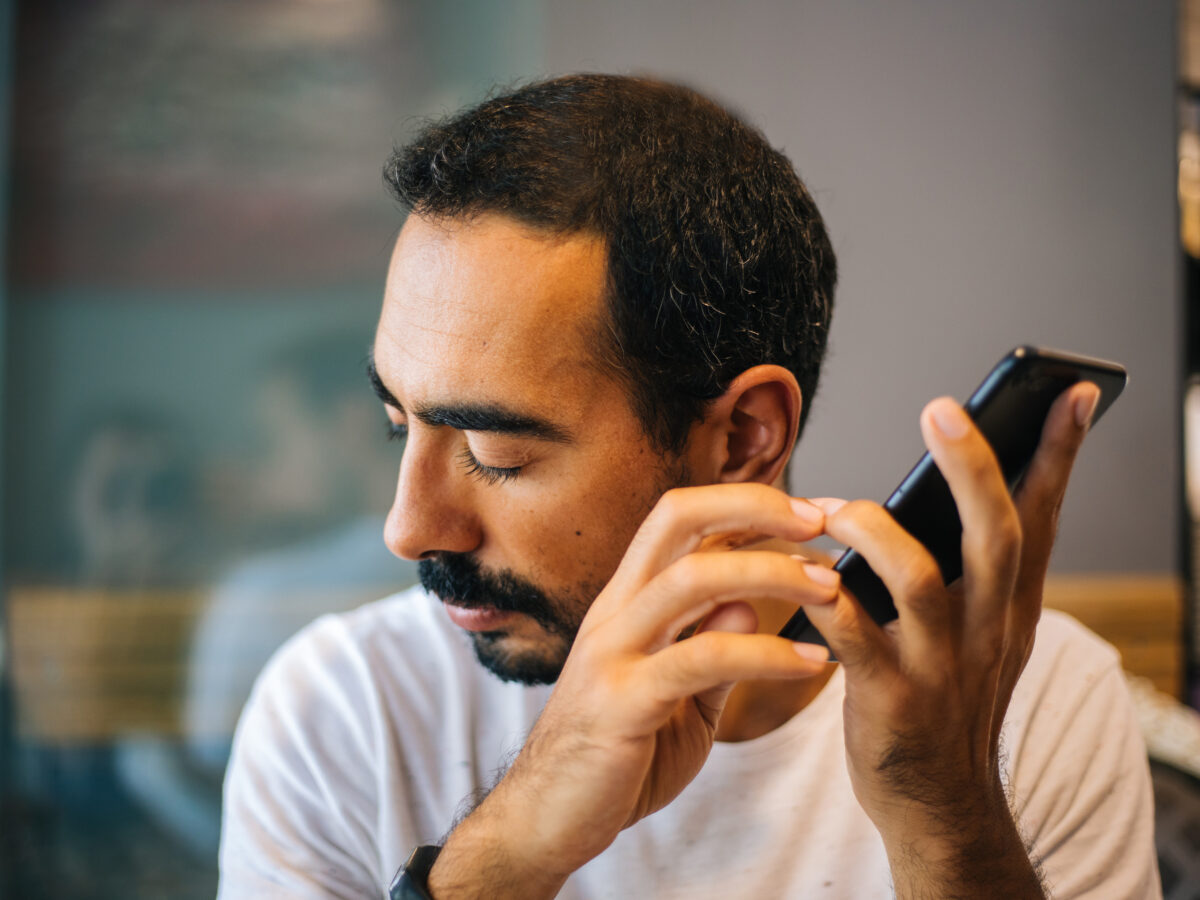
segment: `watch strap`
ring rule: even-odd
[[[442,848],[438,845],[421,845],[414,849],[408,860],[397,874],[389,889],[389,900],[434,900],[429,892],[427,883],[430,872]]]

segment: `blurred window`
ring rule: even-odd
[[[403,218],[381,186],[380,165],[411,119],[455,107],[493,83],[539,67],[535,3],[514,3],[507,19],[484,0],[453,5],[385,0],[228,0],[158,4],[136,0],[42,0],[9,5],[15,66],[4,88],[11,112],[3,340],[5,803],[3,892],[10,896],[213,897],[221,781],[238,712],[263,664],[282,642],[317,616],[369,602],[414,582],[415,568],[389,555],[381,538],[400,455],[363,373],[392,242]]]

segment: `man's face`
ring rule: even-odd
[[[438,221],[409,216],[395,247],[373,352],[377,384],[392,425],[408,429],[395,498],[385,529],[385,541],[397,556],[421,561],[422,583],[445,601],[452,621],[471,633],[479,659],[499,676],[534,683],[555,679],[585,611],[613,573],[639,524],[664,490],[687,479],[684,460],[666,459],[651,446],[633,412],[624,386],[599,370],[594,358],[605,313],[606,249],[597,237],[548,235],[493,213],[469,220]]]

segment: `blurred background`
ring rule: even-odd
[[[391,244],[403,218],[381,188],[382,160],[422,117],[449,112],[502,84],[581,69],[650,73],[691,83],[742,112],[791,156],[827,218],[842,270],[828,369],[792,471],[798,492],[883,498],[920,452],[917,412],[936,394],[967,395],[994,361],[1015,344],[1036,343],[1119,360],[1132,382],[1084,450],[1064,513],[1048,601],[1074,612],[1119,646],[1145,697],[1147,731],[1177,734],[1159,753],[1183,787],[1159,798],[1171,830],[1200,829],[1185,793],[1200,764],[1183,698],[1196,705],[1200,618],[1190,584],[1200,507],[1200,464],[1183,464],[1200,442],[1200,232],[1200,52],[1200,18],[1171,0],[1011,0],[668,2],[533,0],[195,0],[0,0],[0,459],[1,463],[0,894],[15,897],[212,897],[222,778],[232,727],[258,670],[281,641],[320,613],[356,606],[413,582],[413,568],[389,556],[380,535],[399,457],[363,373]],[[1200,885],[1200,848],[1162,849],[1168,898]]]

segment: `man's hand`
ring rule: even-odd
[[[614,576],[587,613],[554,691],[517,760],[493,792],[451,835],[428,880],[434,897],[553,897],[569,874],[608,847],[622,829],[669,803],[698,772],[711,748],[718,719],[733,684],[741,679],[802,678],[823,672],[826,650],[755,632],[757,619],[745,601],[770,595],[808,606],[834,600],[838,578],[830,571],[777,552],[703,552],[723,534],[773,536],[800,543],[819,535],[824,523],[820,509],[763,485],[739,484],[675,490],[666,493],[638,531]],[[681,632],[700,621],[694,635],[679,641]]]
[[[881,630],[845,591],[834,604],[808,607],[808,613],[845,667],[845,735],[850,772],[857,798],[885,839],[897,896],[1042,897],[1042,890],[1011,817],[1000,779],[999,734],[1012,692],[1031,651],[1059,511],[1074,458],[1089,425],[1100,391],[1088,382],[1069,389],[1051,409],[1036,456],[1014,499],[1010,497],[990,447],[957,403],[945,397],[928,404],[920,419],[925,442],[953,493],[963,525],[963,578],[946,588],[934,558],[876,503],[815,500],[826,512],[826,533],[859,551],[890,590],[899,612],[898,620]]]

